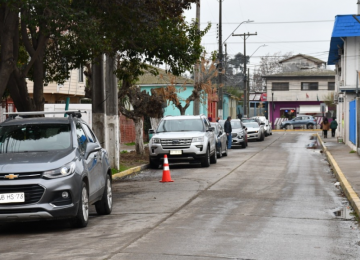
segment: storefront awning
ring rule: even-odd
[[[287,107],[285,108],[280,108],[280,110],[295,110],[295,107]]]
[[[299,108],[299,112],[297,113],[304,114],[316,114],[314,113],[318,114],[322,112],[321,111],[320,105],[300,105]],[[326,106],[326,108],[325,112],[328,112],[328,106]]]

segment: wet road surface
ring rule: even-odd
[[[163,170],[147,170],[130,179],[114,183],[114,210],[111,216],[97,216],[93,208],[89,226],[84,229],[71,229],[65,221],[0,224],[0,259],[124,259],[128,260],[213,259],[360,259],[360,232],[346,201],[341,192],[334,184],[336,181],[323,155],[318,149],[306,149],[305,146],[310,143],[310,133],[275,133],[263,142],[249,142],[247,149],[234,149],[229,152],[229,156],[219,159],[217,164],[204,169],[196,165],[169,165],[174,183],[159,183]]]

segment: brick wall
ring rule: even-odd
[[[120,129],[121,139],[121,143],[128,143],[135,142],[135,124],[133,120],[131,119],[129,119],[120,113]],[[148,141],[148,137],[147,133],[144,133],[143,136],[144,141]]]

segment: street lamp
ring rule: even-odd
[[[269,46],[265,44],[264,44],[260,46],[250,55],[249,59],[256,53],[259,48]]]
[[[232,35],[243,23],[250,23],[255,21],[251,20],[247,19],[249,20],[241,22],[229,36],[224,40],[223,44],[225,44],[225,43]]]

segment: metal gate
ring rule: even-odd
[[[356,145],[356,100],[354,100],[349,103],[349,139],[352,143]]]

